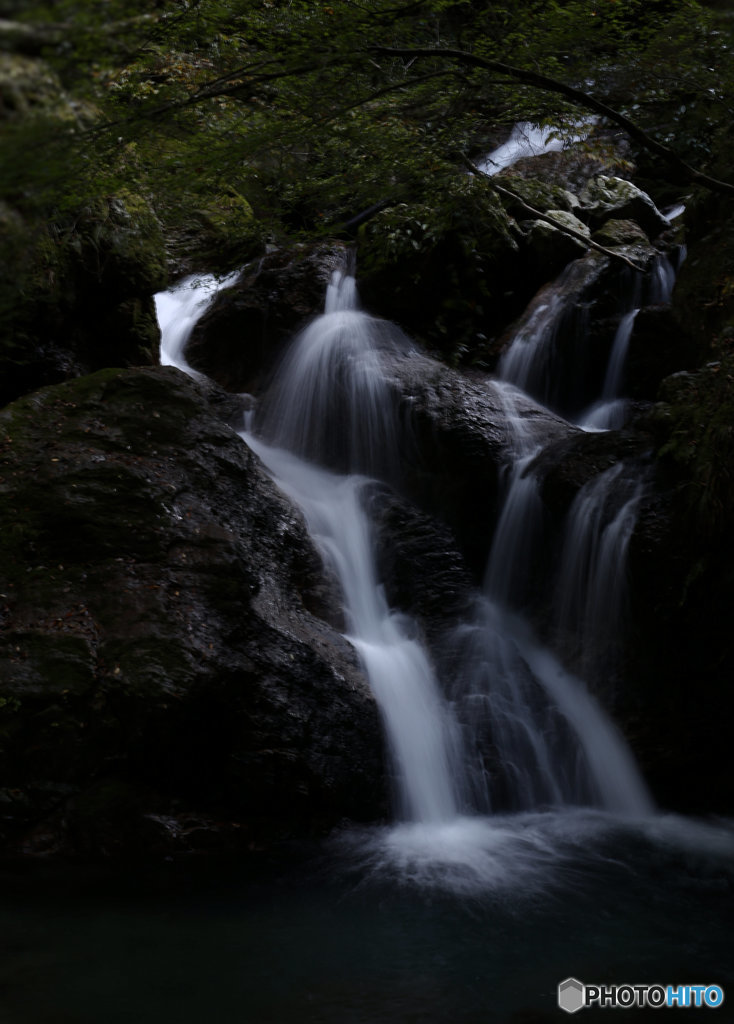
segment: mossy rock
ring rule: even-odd
[[[59,231],[60,241],[68,254],[76,274],[79,290],[93,286],[105,301],[118,302],[134,296],[152,295],[167,285],[167,266],[162,228],[148,201],[140,195],[125,190],[117,195],[99,199],[80,210],[70,231]]]
[[[599,175],[589,181],[579,197],[583,214],[594,228],[599,227],[609,219],[632,220],[639,224],[650,238],[654,238],[670,227],[669,223],[657,208],[650,197],[630,181],[615,176]]]
[[[123,192],[117,196],[96,200],[79,211],[73,222],[53,225],[28,223],[6,207],[0,226],[0,253],[3,268],[0,277],[0,403],[8,401],[29,390],[107,366],[146,365],[157,361],[159,330],[152,296],[167,284],[167,259],[161,226],[145,197]]]
[[[649,239],[643,230],[635,221],[628,219],[610,219],[599,229],[592,234],[592,240],[606,247],[612,247],[631,244],[649,245]]]
[[[526,231],[525,246],[528,256],[528,261],[536,276],[549,280],[554,277],[572,260],[584,255],[588,248],[582,241],[560,229],[566,227],[585,237],[590,237],[589,228],[569,211],[552,209],[548,211],[547,216],[559,224],[560,228],[555,227],[546,220],[535,220],[521,224]]]
[[[467,176],[454,181],[439,204],[401,204],[383,210],[359,229],[359,272],[360,290],[368,307],[394,320],[453,362],[480,357],[485,339],[515,313],[522,300],[515,292],[520,261],[519,230],[488,183],[483,179]]]
[[[553,210],[562,210],[573,214],[579,208],[579,199],[574,193],[561,186],[531,178],[525,178],[515,174],[511,170],[497,174],[497,182],[515,195],[526,204],[543,213]],[[528,216],[528,212],[510,196],[503,194],[502,199],[503,204],[510,214],[520,219]]]
[[[264,236],[263,227],[257,219],[249,201],[231,186],[208,198],[195,215],[201,227],[200,237],[196,238],[196,247],[199,252],[199,260],[204,256],[208,261],[208,269],[223,267],[227,269],[234,265],[245,263],[264,251]]]

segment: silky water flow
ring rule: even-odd
[[[325,840],[256,844],[227,865],[207,857],[128,868],[121,877],[46,863],[6,869],[0,915],[5,952],[0,966],[1,1014],[11,1024],[59,1021],[116,1024],[197,1024],[207,1018],[222,1024],[407,1024],[505,1024],[556,1019],[558,983],[572,975],[589,984],[722,984],[730,999],[734,830],[731,823],[654,812],[627,745],[582,681],[589,661],[609,659],[608,642],[619,647],[625,556],[646,482],[636,462],[617,463],[581,488],[552,549],[534,466],[546,440],[534,431],[513,377],[495,382],[508,438],[500,507],[486,518],[493,540],[483,583],[464,622],[444,638],[446,649],[434,664],[414,622],[388,605],[377,574],[371,509],[386,487],[399,482],[401,430],[383,380],[382,355],[389,350],[391,365],[410,344],[394,328],[358,310],[353,277],[339,273],[328,290],[325,314],[295,341],[284,370],[242,434],[300,507],[326,562],[343,588],[346,626],[382,708],[396,791],[394,825],[344,828]],[[162,361],[190,373],[184,351],[193,326],[225,280],[193,278],[156,298],[162,335]],[[624,399],[625,338],[619,336],[605,375],[572,417],[584,430],[583,409]],[[525,143],[556,143],[545,131],[522,125],[492,167],[521,156]],[[553,636],[551,648],[533,632],[529,612],[542,570],[546,613],[543,636]],[[629,290],[619,311],[621,321],[654,298]],[[662,261],[652,278],[661,295],[671,286],[671,271]],[[553,375],[567,372],[556,350],[538,356]],[[584,1010],[583,1020],[606,1020],[609,1011]],[[554,314],[563,318],[566,299],[558,300]]]
[[[396,825],[362,838],[360,854],[382,871],[396,868],[429,879],[438,873],[460,885],[492,885],[508,871],[508,860],[518,868],[517,837],[521,833],[526,867],[531,848],[544,865],[548,855],[542,831],[526,830],[517,816],[513,829],[499,823],[508,812],[553,812],[587,807],[635,817],[651,813],[652,803],[624,739],[588,689],[536,636],[523,614],[523,597],[540,533],[542,506],[531,463],[543,443],[518,413],[514,386],[501,380],[493,383],[503,404],[513,457],[506,470],[504,500],[495,531],[483,590],[476,595],[473,615],[446,640],[454,669],[450,679],[439,680],[415,622],[388,604],[376,570],[373,531],[366,496],[374,479],[393,479],[399,462],[400,427],[391,394],[382,377],[381,355],[404,353],[409,343],[396,327],[359,310],[354,276],[337,270],[327,290],[325,311],[294,340],[256,416],[240,436],[256,451],[281,489],[301,508],[314,541],[341,585],[350,640],[357,650],[383,717],[396,795]],[[179,337],[171,325],[163,324],[164,336]]]
[[[298,844],[296,862],[264,878],[252,863],[223,880],[221,895],[210,913],[197,910],[182,947],[180,910],[160,948],[177,952],[170,972],[154,957],[155,974],[179,985],[191,934],[207,948],[206,960],[189,966],[197,990],[183,986],[176,1019],[188,1024],[214,1012],[221,1020],[300,1022],[386,1024],[539,1020],[556,1014],[557,983],[572,974],[588,982],[680,980],[680,964],[694,981],[734,981],[730,967],[731,914],[723,897],[734,859],[732,826],[655,812],[625,741],[583,683],[584,658],[603,657],[604,624],[621,615],[625,554],[646,482],[637,465],[622,463],[589,482],[572,504],[556,558],[557,578],[545,580],[555,611],[553,650],[541,643],[528,622],[527,603],[548,541],[534,461],[543,446],[514,383],[494,381],[506,420],[508,458],[485,577],[471,613],[446,639],[436,670],[413,622],[388,606],[375,569],[373,497],[397,479],[401,428],[382,380],[381,353],[390,352],[390,366],[410,344],[397,330],[359,311],[352,277],[337,274],[328,290],[326,314],[293,344],[285,369],[243,434],[302,510],[316,541],[343,588],[347,628],[382,706],[396,787],[396,822],[390,826],[344,827],[322,844]],[[288,373],[318,385],[293,396],[302,417],[333,417],[338,439],[288,415]],[[131,964],[128,944],[122,1003],[134,998],[130,980],[149,975],[150,956]],[[136,1019],[152,1024],[166,1017],[148,1000],[149,984]],[[168,322],[161,302],[164,354],[170,337],[179,336],[175,310]],[[84,957],[84,993],[98,950],[98,942]],[[630,310],[644,304],[645,296],[630,296]],[[352,401],[365,403],[359,412],[344,414]],[[324,374],[335,385],[318,390]]]

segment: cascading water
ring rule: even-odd
[[[556,129],[549,127],[542,127],[529,122],[520,122],[514,125],[509,139],[485,158],[478,166],[479,170],[490,176],[498,173],[521,159],[563,150],[570,142],[583,140],[586,133],[579,123],[580,133],[570,139],[561,137]]]
[[[328,288],[325,312],[298,336],[274,382],[259,429],[268,443],[248,432],[241,435],[260,456],[278,484],[302,509],[312,536],[341,584],[349,627],[349,638],[359,653],[370,685],[382,712],[397,781],[400,813],[407,820],[425,823],[447,822],[457,816],[463,785],[458,733],[449,708],[443,699],[428,656],[408,619],[390,610],[376,575],[371,525],[361,496],[368,481],[359,471],[385,471],[396,466],[398,442],[394,407],[381,375],[379,351],[400,349],[406,343],[397,329],[358,310],[354,277],[337,271]],[[338,476],[293,455],[293,451],[318,462],[336,463],[350,475]]]
[[[282,380],[248,439],[301,507],[326,559],[343,584],[350,634],[369,668],[376,689],[384,685],[392,709],[386,724],[401,788],[402,823],[388,828],[349,828],[324,843],[271,844],[224,867],[222,861],[152,865],[108,884],[93,875],[8,870],[1,912],[8,953],[2,968],[3,1006],[13,1020],[97,1020],[102,1005],[111,1023],[216,1020],[341,1023],[345,1021],[434,1024],[554,1019],[558,982],[572,973],[594,983],[715,982],[731,993],[731,888],[734,832],[727,822],[705,823],[670,815],[646,815],[637,772],[616,730],[577,679],[536,638],[523,617],[538,582],[538,565],[521,559],[532,537],[546,569],[549,531],[533,476],[535,453],[545,442],[512,409],[518,393],[507,382],[499,383],[512,450],[484,588],[436,676],[410,622],[387,607],[375,570],[366,475],[391,473],[396,461],[369,452],[368,433],[374,426],[389,448],[397,424],[378,382],[381,347],[404,344],[389,328],[356,313],[350,277],[340,277],[329,290],[326,321],[316,321],[317,335],[343,313],[344,359],[325,352],[343,346],[336,329],[331,341],[311,339],[313,364],[343,387],[361,401],[364,390],[375,413],[355,445],[292,425],[282,435],[273,408],[288,409]],[[600,605],[587,623],[585,605],[613,586],[601,565],[621,565],[642,478],[632,463],[601,474],[580,493],[570,513],[558,587],[558,626],[574,637],[592,635],[611,612]],[[192,284],[158,297],[163,360],[187,370],[182,340],[211,295]],[[330,416],[328,386],[304,414]],[[362,430],[363,419],[347,417],[337,427]],[[451,687],[452,706],[439,694],[439,682]],[[468,721],[486,723],[473,741]],[[328,470],[305,459],[327,458]],[[462,669],[474,663],[479,682]],[[443,670],[453,660],[456,679]],[[629,310],[648,301],[637,295]]]
[[[472,871],[486,874],[494,862],[486,859],[488,834],[476,823],[470,827],[461,813],[591,804],[630,814],[646,814],[651,805],[622,739],[580,681],[568,674],[553,655],[541,646],[519,614],[533,562],[533,544],[539,540],[542,512],[537,483],[530,466],[543,441],[518,411],[513,386],[496,382],[515,459],[507,470],[505,498],[495,531],[483,594],[477,595],[475,614],[451,639],[460,676],[449,687],[453,703],[447,703],[414,623],[389,608],[376,575],[371,524],[362,496],[370,481],[363,473],[390,476],[399,462],[396,414],[381,375],[381,352],[403,352],[408,342],[397,329],[358,310],[353,276],[337,271],[327,291],[325,311],[294,342],[251,429],[242,433],[281,487],[302,509],[312,536],[342,586],[350,640],[358,651],[383,716],[397,784],[399,816],[422,832],[397,832],[388,843],[406,842],[413,856],[455,860],[458,847],[475,844]],[[343,476],[313,462],[335,466]]]
[[[615,429],[624,425],[627,404],[622,397],[625,366],[636,317],[642,307],[669,303],[675,281],[675,269],[667,256],[658,253],[644,275],[624,271],[620,282],[618,325],[610,347],[605,370],[597,389],[596,374],[587,372],[588,311],[586,302],[581,301],[590,278],[589,267],[582,259],[568,265],[557,279],[539,293],[502,355],[498,365],[498,375],[586,430]]]
[[[614,660],[612,650],[619,642],[625,585],[626,552],[633,532],[637,511],[644,490],[644,481],[637,469],[619,463],[592,479],[579,491],[569,512],[557,584],[556,611],[557,628],[566,645],[575,647],[581,666],[587,669],[604,661],[608,664]]]
[[[524,606],[542,530],[542,504],[532,462],[542,447],[542,440],[518,414],[514,387],[497,381],[509,431],[513,439],[514,461],[508,469],[506,488],[485,574],[484,595],[478,599],[473,621],[457,630],[453,641],[460,678],[455,685],[458,702],[470,712],[465,717],[466,746],[473,752],[474,768],[467,771],[477,805],[488,810],[497,805],[523,811],[546,805],[590,804],[629,814],[646,814],[652,810],[652,802],[622,736],[581,681],[569,674],[554,654],[539,643],[519,611]],[[631,501],[626,507],[628,530],[609,529],[601,549],[586,543],[587,585],[584,595],[593,608],[605,602],[611,615],[623,597],[621,587],[608,588],[612,564],[622,576],[626,546],[633,524]],[[576,551],[578,523],[572,514],[565,547]]]
[[[639,307],[625,314],[621,319],[614,338],[604,381],[601,397],[588,411],[581,416],[579,423],[583,428],[600,430],[617,429],[623,427],[626,419],[627,402],[620,397],[626,360],[631,336]]]
[[[158,293],[155,297],[157,315],[162,334],[161,353],[161,365],[171,365],[196,378],[202,376],[190,367],[184,356],[184,351],[196,323],[219,291],[234,283],[241,272],[237,271],[220,279],[212,275],[193,275],[184,279],[169,291]]]

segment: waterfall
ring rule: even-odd
[[[338,270],[329,284],[324,313],[296,338],[273,384],[258,426],[260,437],[244,431],[243,438],[257,452],[282,490],[301,508],[314,541],[340,582],[349,626],[348,637],[357,650],[383,717],[397,783],[399,814],[407,820],[424,823],[442,823],[456,818],[464,788],[459,736],[450,709],[443,698],[427,652],[416,638],[418,630],[410,620],[390,609],[376,575],[372,528],[362,495],[368,479],[359,473],[397,464],[396,414],[381,374],[380,351],[402,346],[403,338],[395,328],[358,310],[354,278]],[[304,459],[320,463],[337,461],[346,475],[336,475]]]
[[[421,834],[429,846],[437,839],[468,842],[463,826],[447,833],[465,814],[589,804],[633,815],[648,813],[652,806],[620,733],[587,690],[535,636],[523,613],[543,532],[543,508],[532,464],[545,440],[517,407],[518,390],[509,381],[495,381],[513,456],[505,471],[504,491],[481,594],[476,595],[473,614],[446,640],[444,651],[454,670],[439,679],[416,622],[389,605],[376,570],[374,533],[364,495],[374,477],[385,479],[398,472],[400,439],[396,411],[382,373],[382,353],[405,353],[409,343],[397,328],[360,310],[353,276],[336,271],[327,290],[324,312],[294,340],[255,418],[240,434],[259,456],[279,487],[301,508],[313,540],[342,588],[348,637],[358,653],[383,718],[395,785],[398,818],[431,831]],[[185,335],[206,304],[200,293],[172,305],[159,301],[164,335],[162,359],[188,371],[183,354]],[[606,558],[619,559],[621,548],[584,540],[587,562],[604,546]],[[598,568],[585,593],[606,585],[606,572]],[[481,845],[488,834],[474,828],[471,834]],[[575,596],[566,603],[574,607],[585,598]],[[199,289],[213,291],[207,281]]]
[[[542,504],[532,462],[544,443],[518,413],[514,387],[500,380],[495,386],[503,404],[507,426],[513,442],[514,460],[506,470],[505,491],[486,569],[483,596],[477,600],[473,620],[457,630],[453,638],[453,657],[459,668],[454,688],[457,702],[464,710],[466,748],[473,758],[466,775],[476,805],[487,811],[498,807],[524,811],[546,805],[593,804],[627,814],[647,814],[653,805],[623,738],[583,682],[566,671],[557,657],[536,639],[520,611],[525,605],[542,533]],[[616,467],[604,477],[604,486],[591,487],[593,511],[589,509],[584,488],[569,516],[563,559],[577,568],[561,574],[558,603],[564,608],[585,608],[588,619],[584,641],[603,635],[599,626],[604,612],[610,625],[618,620],[618,609],[623,598],[624,562],[640,490],[639,486],[598,538],[600,520],[606,513],[608,499],[621,470]]]
[[[637,469],[618,463],[588,482],[578,493],[568,515],[556,591],[556,623],[559,634],[568,644],[571,637],[583,667],[590,668],[604,660],[608,664],[612,657],[612,649],[619,644],[626,575],[626,554],[643,491],[643,482]]]
[[[302,332],[291,347],[272,384],[256,425],[257,433],[271,445],[287,449],[306,458],[345,472],[363,472],[388,476],[395,471],[398,448],[398,426],[394,406],[382,379],[381,352],[403,351],[408,342],[396,326],[359,310],[354,276],[336,270],[328,286],[324,313]]]
[[[170,290],[156,294],[155,298],[156,310],[162,337],[160,359],[161,365],[171,365],[196,378],[202,377],[185,360],[184,351],[195,325],[220,290],[233,284],[241,272],[236,271],[220,279],[212,275],[192,275],[184,279]]]
[[[580,417],[579,425],[586,429],[608,430],[623,428],[626,418],[627,402],[621,396],[624,371],[631,336],[639,307],[625,314],[621,319],[614,338],[604,381],[601,398],[596,402]]]
[[[498,374],[502,380],[509,382],[546,404],[552,404],[554,383],[558,380],[559,358],[558,341],[564,322],[569,320],[569,309],[565,293],[566,286],[573,281],[577,267],[573,262],[562,273],[552,288],[546,290],[501,357],[498,367]],[[576,316],[572,329],[582,334],[585,326],[582,317]]]
[[[509,139],[478,164],[478,169],[484,173],[491,176],[510,166],[521,159],[561,150],[567,147],[571,142],[580,141],[588,134],[584,131],[566,140],[559,137],[558,130],[551,127],[542,127],[529,122],[520,122],[514,125]],[[582,128],[584,123],[579,121],[578,127]]]

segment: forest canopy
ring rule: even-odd
[[[59,217],[92,196],[133,190],[151,199],[161,220],[173,226],[190,219],[213,193],[234,213],[246,201],[268,232],[313,232],[336,227],[375,203],[422,199],[454,178],[464,159],[485,151],[517,120],[531,120],[567,133],[595,112],[572,95],[576,92],[608,107],[689,166],[714,174],[718,140],[731,122],[728,38],[713,15],[692,0],[565,0],[478,4],[464,0],[340,0],[316,4],[302,0],[139,0],[62,0],[1,9],[0,41],[17,52],[45,58],[72,102],[73,116],[61,117],[51,103],[40,104],[32,118],[5,116],[0,196],[18,210]],[[684,186],[686,176],[673,164],[664,171]]]

